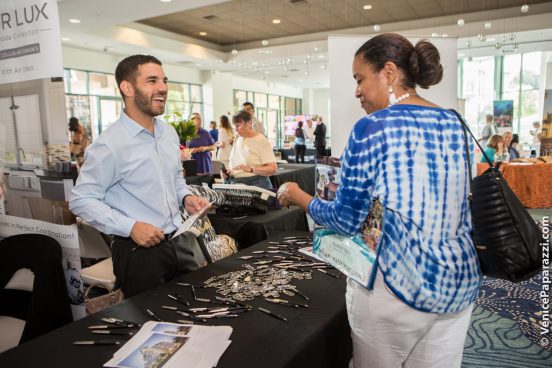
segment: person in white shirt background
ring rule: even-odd
[[[250,113],[252,118],[252,127],[254,131],[258,133],[266,136],[264,128],[263,122],[262,122],[256,118],[254,105],[250,102],[245,102],[242,104],[243,110],[244,110]]]

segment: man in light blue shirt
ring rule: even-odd
[[[151,56],[135,55],[122,60],[117,67],[115,75],[125,106],[120,118],[99,137],[86,151],[84,164],[71,196],[69,209],[102,232],[114,235],[112,246],[114,273],[117,279],[116,284],[127,297],[158,285],[197,267],[191,247],[181,235],[170,241],[171,234],[183,223],[178,209],[181,204],[192,214],[209,204],[206,200],[192,195],[183,179],[178,137],[175,129],[155,117],[163,113],[167,95],[167,80],[160,61]]]

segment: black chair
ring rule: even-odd
[[[19,343],[27,341],[73,321],[62,262],[62,252],[59,243],[51,237],[38,234],[22,234],[5,238],[0,241],[0,315],[16,318],[26,321]],[[29,269],[34,273],[33,292],[4,288],[15,272],[21,269]],[[6,330],[1,333],[8,333]]]
[[[197,176],[197,164],[196,160],[191,159],[189,160],[182,161],[182,163],[184,171],[184,176],[186,177],[193,176]]]

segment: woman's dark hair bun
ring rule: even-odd
[[[409,64],[410,72],[414,80],[414,83],[425,89],[440,82],[443,76],[443,68],[440,61],[440,56],[438,50],[433,44],[426,40],[419,40],[416,44],[410,57]]]

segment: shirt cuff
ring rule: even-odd
[[[121,233],[119,234],[114,234],[112,235],[116,235],[124,237],[130,237],[130,234],[132,229],[134,225],[137,221],[136,221],[125,216],[122,216],[119,220],[119,225],[118,223],[117,229],[121,229]]]
[[[193,195],[193,193],[187,188],[182,188],[177,194],[178,204],[179,202],[182,206],[183,205],[183,201],[186,196],[189,195]]]

